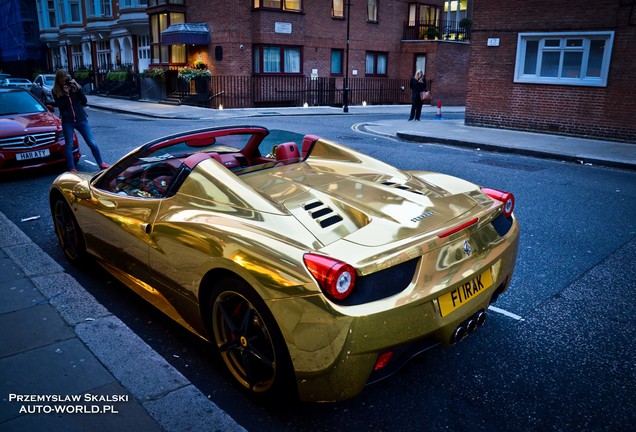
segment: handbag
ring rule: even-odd
[[[422,91],[424,92],[420,92],[420,99],[423,101],[429,101],[431,100],[431,96],[429,91]]]

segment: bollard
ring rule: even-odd
[[[436,113],[435,118],[435,119],[440,120],[442,119],[442,114],[441,109],[442,103],[441,105],[441,100],[438,100]]]

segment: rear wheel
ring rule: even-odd
[[[269,310],[263,301],[243,280],[231,276],[220,281],[215,288],[210,301],[210,312],[213,336],[223,362],[234,377],[245,389],[255,396],[275,395],[287,398],[293,395],[291,363],[283,338]]]
[[[85,255],[86,250],[82,233],[76,219],[72,213],[71,209],[65,200],[61,196],[57,196],[53,199],[52,208],[55,231],[61,246],[68,259],[74,262],[81,260]]]

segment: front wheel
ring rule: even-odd
[[[65,254],[71,262],[79,262],[85,255],[86,250],[82,232],[68,204],[62,197],[56,196],[52,201],[51,205],[53,216],[55,230],[60,244]]]
[[[254,396],[268,396],[273,394],[287,398],[293,395],[291,361],[283,338],[269,310],[263,301],[244,281],[237,278],[229,277],[219,282],[215,288],[210,301],[210,315],[214,340],[225,365],[237,381]]]

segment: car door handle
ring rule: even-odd
[[[148,223],[144,223],[140,225],[142,229],[146,234],[150,234],[152,231],[152,225]]]

